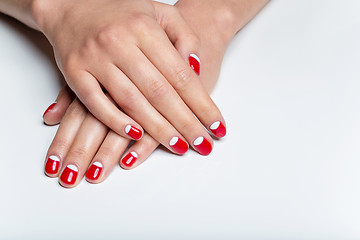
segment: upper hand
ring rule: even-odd
[[[198,39],[182,18],[175,7],[144,0],[94,0],[56,1],[47,4],[57,11],[45,9],[41,12],[48,13],[41,27],[53,46],[57,62],[68,84],[82,102],[94,116],[121,136],[136,139],[140,138],[143,132],[142,127],[154,138],[173,152],[181,154],[188,150],[184,145],[190,144],[200,153],[205,155],[209,154],[212,148],[212,140],[206,129],[210,130],[210,126],[219,122],[225,125],[222,115],[199,80],[196,74],[189,65],[189,56],[194,53],[198,55],[200,45]],[[139,135],[128,135],[128,129],[138,129]],[[112,103],[105,95],[102,89],[103,87],[114,100],[116,104]],[[119,110],[119,106],[126,114]],[[178,139],[174,146],[174,139]],[[181,142],[183,147],[179,148]]]

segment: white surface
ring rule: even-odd
[[[83,181],[76,189],[67,190],[60,187],[55,179],[47,178],[43,173],[44,157],[57,127],[44,127],[41,116],[44,110],[55,98],[60,87],[59,76],[52,60],[48,58],[49,47],[40,35],[0,15],[0,60],[2,84],[0,98],[1,119],[0,132],[1,165],[0,184],[0,239],[145,239],[360,239],[360,49],[360,1],[278,1],[269,4],[259,16],[236,36],[225,57],[221,76],[213,97],[222,110],[228,125],[228,137],[215,143],[215,149],[209,157],[203,157],[191,151],[181,158],[158,149],[143,165],[132,171],[123,171],[118,166],[104,183],[94,186]]]

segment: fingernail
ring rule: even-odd
[[[51,104],[46,110],[43,115],[43,117],[50,111],[53,109],[56,104],[56,102],[55,102]]]
[[[125,130],[126,134],[127,134],[132,138],[136,140],[140,139],[142,137],[142,133],[141,130],[138,129],[133,126],[129,125],[128,124],[125,128]]]
[[[135,152],[131,152],[127,154],[122,160],[123,165],[127,167],[129,167],[133,166],[133,165],[136,161],[138,157],[137,153]]]
[[[212,147],[210,143],[206,138],[202,137],[198,137],[193,143],[196,150],[202,155],[209,155],[212,150]]]
[[[57,173],[59,169],[60,163],[60,159],[56,156],[53,155],[48,158],[45,167],[45,172],[50,175],[52,175],[57,174]]]
[[[200,75],[200,61],[199,57],[195,54],[190,54],[189,59],[189,63],[191,67],[196,73],[198,75]]]
[[[76,181],[77,176],[79,171],[77,167],[75,165],[71,164],[69,165],[67,165],[67,166],[62,173],[60,179],[62,182],[68,185],[73,185]]]
[[[225,136],[226,134],[226,130],[225,126],[219,121],[217,121],[213,123],[210,127],[211,132],[217,137],[221,138]]]
[[[188,148],[189,148],[187,143],[180,138],[178,137],[174,137],[170,140],[169,144],[173,150],[179,154],[183,154],[187,152]]]
[[[94,162],[89,168],[87,171],[86,176],[87,179],[92,180],[97,180],[99,177],[102,171],[103,167],[102,163],[98,162]]]

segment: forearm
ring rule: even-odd
[[[0,12],[15,18],[27,25],[35,29],[39,29],[36,23],[35,22],[33,11],[35,3],[36,0],[0,0]]]
[[[186,8],[186,11],[193,12],[193,15],[202,15],[200,21],[206,22],[208,27],[209,28],[213,29],[213,36],[220,36],[226,45],[229,43],[236,33],[248,23],[270,0],[180,0],[175,4],[181,8]],[[200,26],[204,26],[203,24],[199,24]]]

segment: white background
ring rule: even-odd
[[[132,171],[125,171],[117,166],[105,182],[98,185],[92,185],[84,181],[76,188],[71,190],[60,187],[55,179],[47,178],[43,173],[43,163],[47,149],[57,128],[45,126],[42,122],[42,113],[55,98],[61,86],[57,69],[52,59],[51,48],[42,36],[9,18],[0,15],[0,107],[1,113],[0,136],[0,239],[155,239],[360,239],[360,46],[360,1],[278,1],[272,2],[245,28],[234,39],[225,57],[219,83],[212,96],[227,120],[228,134],[226,138],[216,142],[213,153],[208,157],[203,157],[191,151],[181,158],[158,149],[144,164]]]

